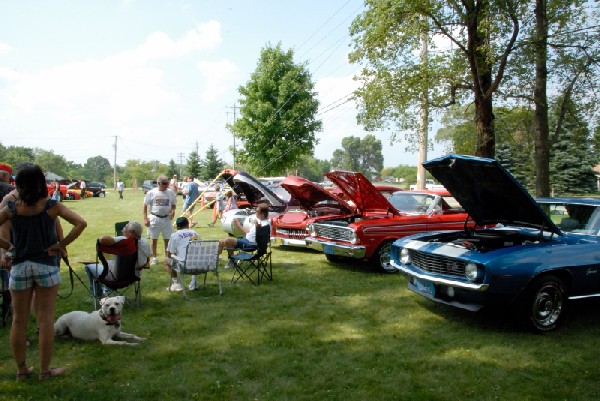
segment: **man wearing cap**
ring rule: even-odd
[[[114,237],[110,236],[103,236],[99,237],[99,242],[104,245],[113,245],[127,238],[133,238],[137,239],[138,257],[136,265],[136,273],[137,277],[141,277],[142,269],[148,268],[149,259],[151,254],[150,246],[145,238],[142,238],[143,228],[139,222],[129,221],[123,229],[123,236],[118,236]],[[90,288],[93,292],[95,297],[102,298],[104,294],[100,284],[94,281],[95,278],[99,277],[103,270],[102,264],[93,264],[85,264],[85,270],[88,276]],[[116,272],[112,271],[108,274],[115,274]]]
[[[16,189],[10,184],[12,176],[12,167],[8,164],[4,163],[0,163],[0,201],[13,190]]]
[[[193,230],[189,228],[189,220],[185,217],[179,217],[176,221],[177,231],[172,234],[167,249],[167,257],[164,262],[165,269],[171,278],[171,283],[167,290],[170,291],[181,291],[182,288],[177,278],[177,270],[178,272],[177,262],[185,260],[187,247],[190,241],[200,239],[198,234]],[[190,290],[197,290],[196,276],[193,274],[189,287]]]
[[[151,247],[153,256],[150,264],[158,264],[157,251],[157,246],[158,238],[162,235],[166,252],[170,236],[173,234],[173,227],[172,220],[174,216],[177,201],[176,194],[168,188],[169,182],[167,176],[159,176],[157,179],[157,187],[147,192],[144,199],[143,212],[145,226],[148,227],[148,235],[152,240]]]

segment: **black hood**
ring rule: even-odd
[[[561,232],[529,194],[499,162],[493,159],[452,154],[425,162],[422,165],[440,182],[461,205],[476,223],[481,226],[500,223],[504,225],[523,226],[543,229],[561,235]]]

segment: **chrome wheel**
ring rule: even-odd
[[[542,278],[534,285],[530,300],[530,313],[529,320],[534,329],[541,331],[550,331],[556,328],[563,316],[564,312],[564,304],[566,300],[566,290],[564,284],[559,278],[552,276],[548,276]]]
[[[378,263],[379,267],[382,271],[390,273],[392,272],[396,272],[396,269],[393,268],[390,262],[391,256],[391,240],[382,244],[378,250],[375,259]]]

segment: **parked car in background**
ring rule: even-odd
[[[144,194],[145,194],[152,189],[157,187],[157,181],[155,180],[145,180],[142,185],[142,189]]]
[[[66,195],[65,199],[70,200],[77,200],[81,199],[81,192],[80,183],[78,182],[73,182],[67,185],[67,187]],[[85,189],[86,197],[91,197],[93,196],[93,192],[88,188]]]
[[[359,172],[336,171],[324,174],[342,190],[357,209],[357,213],[349,217],[323,219],[308,225],[309,235],[306,239],[307,245],[316,250],[324,252],[329,261],[338,261],[344,259],[368,260],[372,265],[390,273],[395,270],[390,264],[390,249],[392,242],[399,238],[424,231],[463,228],[467,215],[446,191],[396,191],[388,200]]]
[[[319,185],[297,176],[288,176],[281,182],[281,186],[289,193],[294,201],[290,203],[285,212],[280,214],[272,219],[272,232],[271,239],[274,244],[288,246],[307,247],[306,239],[309,235],[307,225],[325,219],[334,217],[338,218],[351,217],[356,213],[356,207],[344,200],[345,195],[342,190],[336,187],[323,188]],[[383,185],[374,186],[386,199],[394,192],[399,191],[398,187]]]
[[[458,231],[421,234],[396,241],[392,247],[391,264],[408,277],[410,290],[433,301],[472,311],[495,305],[511,306],[519,317],[533,329],[539,331],[549,331],[555,329],[563,319],[568,301],[600,296],[600,199],[547,198],[534,201],[526,191],[496,160],[457,155],[450,155],[423,163],[424,167],[449,190],[479,228],[466,228]]]
[[[264,185],[256,178],[245,172],[230,171],[226,174],[221,176],[242,202],[246,202],[246,207],[236,209],[223,213],[221,220],[223,230],[230,235],[238,237],[244,236],[244,232],[233,223],[234,219],[242,223],[242,226],[248,229],[255,223],[255,213],[258,202],[264,200],[269,204],[269,217],[271,218],[284,211],[290,198],[290,194],[277,184],[268,186]]]
[[[105,186],[103,183],[94,182],[90,182],[89,184],[89,188],[88,189],[92,192],[92,196],[97,197],[106,197]]]

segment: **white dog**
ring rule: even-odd
[[[122,332],[120,320],[125,297],[121,296],[104,298],[100,301],[101,307],[98,311],[90,313],[82,311],[76,311],[70,312],[60,317],[56,322],[54,326],[55,335],[70,335],[74,338],[85,340],[94,340],[98,339],[103,344],[125,345],[132,346],[138,345],[137,343],[124,341],[116,341],[115,338],[126,339],[131,339],[135,341],[142,341],[146,339],[132,334]]]

